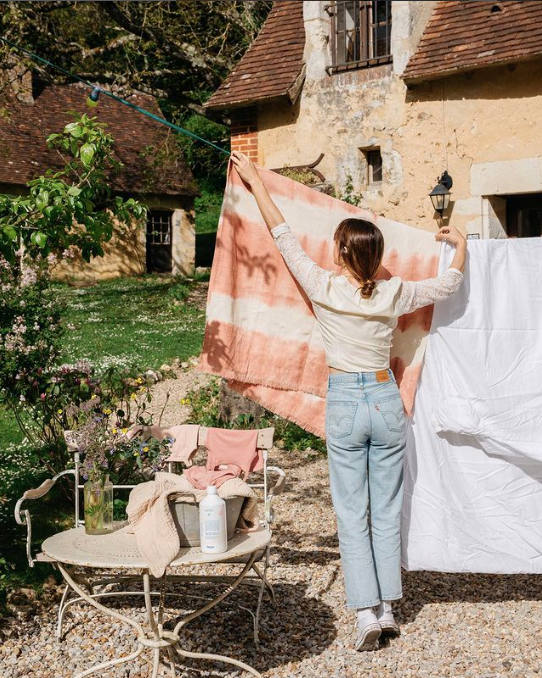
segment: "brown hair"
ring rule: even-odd
[[[376,284],[374,279],[380,266],[384,251],[384,239],[382,233],[378,227],[367,220],[354,218],[346,218],[339,224],[334,234],[334,239],[338,246],[339,260],[347,269],[352,276],[360,283],[361,297],[370,298]]]

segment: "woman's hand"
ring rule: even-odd
[[[466,246],[466,240],[464,236],[454,227],[450,226],[443,226],[435,236],[436,241],[443,241],[447,242],[456,247]]]
[[[247,183],[252,186],[259,178],[259,175],[255,165],[247,156],[238,151],[234,150],[231,154],[231,159],[240,177]]]

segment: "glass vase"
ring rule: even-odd
[[[84,486],[84,505],[85,533],[93,535],[100,535],[109,533],[113,531],[113,484],[110,482],[108,474],[97,480],[88,480]]]

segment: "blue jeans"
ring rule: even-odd
[[[332,500],[337,518],[339,542],[346,592],[347,606],[351,608],[375,607],[381,600],[394,600],[402,598],[400,554],[400,524],[403,489],[403,460],[406,436],[406,418],[402,401],[393,373],[388,369],[389,381],[378,381],[376,372],[331,373],[328,378],[328,389],[326,403],[326,439]],[[368,514],[370,508],[370,526]]]

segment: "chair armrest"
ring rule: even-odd
[[[278,474],[278,478],[275,484],[269,491],[269,496],[276,496],[283,493],[286,482],[286,474],[281,468],[273,466],[268,466],[268,471],[272,471]]]
[[[27,490],[15,505],[14,514],[17,524],[27,527],[26,550],[29,567],[33,567],[36,561],[31,552],[32,529],[31,522],[31,516],[28,509],[22,510],[22,505],[25,501],[38,499],[46,495],[55,484],[58,479],[67,475],[76,475],[75,469],[67,469],[54,476],[52,479],[45,480],[38,488]]]
[[[286,478],[285,472],[281,468],[274,466],[268,466],[266,471],[278,474],[278,478],[274,486],[269,489],[267,493],[267,501],[265,507],[265,521],[269,526],[273,522],[274,516],[274,512],[272,504],[275,497],[283,492],[285,486]]]

